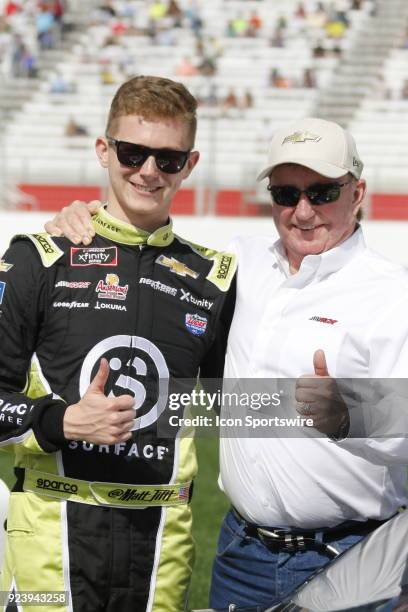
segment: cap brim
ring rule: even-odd
[[[327,178],[340,178],[349,172],[349,170],[344,168],[340,168],[337,166],[317,160],[311,160],[307,158],[299,158],[295,159],[292,157],[286,160],[284,158],[277,163],[269,166],[262,171],[255,180],[260,181],[269,176],[274,168],[283,164],[297,164],[308,168],[318,173]]]

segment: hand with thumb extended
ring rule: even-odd
[[[90,384],[86,393],[99,393],[104,395],[105,391],[105,386],[107,382],[109,375],[109,365],[106,359],[102,358],[100,362],[99,368],[96,374]]]
[[[116,397],[106,397],[105,388],[109,375],[109,366],[106,359],[101,359],[98,371],[88,387],[86,392],[79,402],[68,407],[64,416],[64,435],[67,440],[80,440],[96,444],[115,444],[126,441],[131,438],[131,430],[135,418],[134,399],[131,395],[123,395]]]
[[[316,376],[329,376],[325,353],[322,349],[319,349],[314,352],[313,359],[314,372]]]
[[[338,437],[348,430],[349,420],[348,410],[340,393],[335,379],[330,376],[324,350],[318,348],[313,355],[313,365],[314,373],[302,375],[296,382],[296,389],[295,396],[297,403],[296,409],[301,415],[313,419],[313,427],[323,434],[333,437]]]

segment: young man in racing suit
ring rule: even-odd
[[[101,165],[109,171],[108,204],[94,218],[95,237],[90,247],[74,247],[67,239],[38,234],[15,237],[0,266],[0,338],[0,447],[15,453],[17,482],[12,492],[7,523],[7,545],[0,590],[17,594],[34,590],[47,600],[47,610],[179,612],[184,609],[193,556],[190,532],[191,520],[189,501],[196,464],[192,440],[176,430],[169,438],[166,406],[171,380],[222,376],[224,349],[233,307],[234,256],[195,246],[174,235],[168,215],[173,196],[198,161],[199,154],[194,150],[196,101],[181,84],[155,77],[137,77],[122,85],[112,103],[105,137],[96,139],[96,151]]]

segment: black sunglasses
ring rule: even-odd
[[[157,168],[161,171],[170,174],[178,173],[182,170],[186,163],[191,151],[181,151],[169,149],[154,149],[138,144],[122,141],[107,137],[108,143],[116,148],[117,158],[122,165],[129,167],[141,167],[150,156],[154,157]]]
[[[349,184],[351,181],[343,183],[318,183],[311,185],[304,190],[302,190],[292,185],[284,185],[280,186],[272,185],[268,185],[267,189],[271,192],[271,195],[275,203],[281,206],[292,207],[296,207],[300,200],[301,194],[305,193],[311,204],[316,205],[322,205],[334,202],[339,199],[342,187]]]

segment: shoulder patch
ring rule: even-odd
[[[217,251],[216,249],[208,248],[184,239],[177,235],[175,235],[178,241],[190,247],[195,252],[207,260],[213,261],[213,265],[209,273],[206,278],[218,287],[221,291],[226,292],[229,288],[237,268],[237,255],[230,253]]]
[[[199,245],[193,242],[180,237],[179,235],[175,235],[178,241],[190,247],[192,250],[206,259],[211,259],[216,253],[217,255],[217,250]]]
[[[208,280],[217,286],[223,293],[229,289],[237,267],[237,258],[234,254],[223,252],[216,252],[211,258],[213,261],[213,265],[207,277]]]
[[[47,268],[52,266],[64,253],[56,244],[48,233],[27,234],[23,234],[14,236],[11,242],[21,239],[29,239],[35,246],[40,255],[43,265]]]

